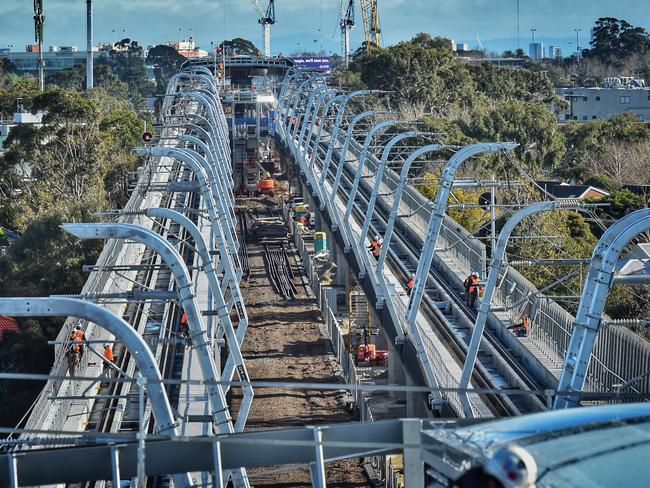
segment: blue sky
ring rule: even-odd
[[[97,41],[111,41],[114,29],[118,38],[124,33],[146,45],[178,38],[182,28],[183,37],[188,37],[191,27],[195,38],[205,48],[210,41],[239,36],[248,38],[261,45],[261,34],[256,14],[249,0],[94,0],[96,16],[95,37]],[[516,0],[379,0],[384,44],[391,44],[411,37],[418,32],[428,32],[477,45],[477,35],[488,49],[516,48]],[[537,29],[536,38],[548,43],[560,43],[567,51],[575,48],[575,28],[582,28],[580,44],[586,47],[590,29],[597,18],[603,16],[623,18],[634,24],[650,29],[650,9],[645,0],[520,0],[521,46],[527,49],[533,27]],[[339,51],[338,0],[276,0],[278,23],[272,30],[272,51],[286,53],[309,46]],[[44,0],[46,20],[46,45],[85,45],[85,0]],[[26,43],[33,41],[32,0],[0,0],[0,48],[13,43],[15,50],[23,50]],[[357,1],[357,25],[352,35],[353,47],[358,47],[364,35]]]

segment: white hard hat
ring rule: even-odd
[[[512,445],[497,450],[486,462],[484,468],[485,472],[497,479],[503,484],[504,488],[534,488],[537,475],[537,465],[531,454],[522,447]]]
[[[478,272],[474,271],[470,274],[473,276],[479,277],[477,276],[479,276]]]
[[[375,235],[374,238],[374,240],[379,240],[380,238],[380,236],[379,235]]]

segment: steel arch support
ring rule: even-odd
[[[558,387],[559,394],[554,401],[554,409],[579,406],[579,395],[584,385],[596,337],[601,324],[606,298],[613,281],[616,264],[622,252],[635,236],[650,229],[650,209],[642,209],[624,216],[607,229],[600,239],[592,255],[586,280],[584,285],[563,368]]]
[[[519,145],[514,143],[482,143],[467,146],[459,150],[452,156],[443,169],[440,186],[437,193],[424,241],[425,244],[418,265],[415,278],[415,282],[408,305],[406,318],[409,329],[415,328],[417,315],[425,289],[430,267],[434,256],[437,239],[439,235],[456,171],[464,161],[475,155],[487,152],[495,152],[512,150]]]
[[[363,148],[358,161],[357,168],[343,218],[342,224],[349,225],[349,221],[352,211],[356,194],[361,177],[362,177],[363,167],[369,151],[369,146],[374,136],[380,131],[397,124],[396,120],[387,120],[374,125],[369,131],[365,139]],[[363,242],[359,244],[363,247]],[[350,227],[350,236],[352,231]]]
[[[300,134],[297,145],[299,152],[301,152],[302,143],[303,143],[308,123],[310,120],[310,115],[314,121],[317,116],[322,100],[320,96],[323,92],[332,93],[336,93],[336,91],[326,86],[321,86],[312,91],[309,97],[306,110],[302,121]],[[312,109],[314,109],[313,116],[312,115]],[[318,102],[315,107],[316,99]]]
[[[321,186],[324,183],[327,176],[334,148],[338,140],[338,136],[343,119],[344,114],[348,104],[353,97],[364,96],[372,93],[372,90],[358,90],[352,92],[345,96],[338,108],[337,115],[325,158],[323,162],[320,181]]]
[[[157,364],[152,352],[137,331],[121,318],[100,306],[77,299],[61,297],[35,297],[33,298],[0,298],[0,314],[15,317],[36,317],[73,316],[92,322],[105,329],[123,343],[136,362],[139,370],[147,381],[145,387],[151,403],[151,408],[160,434],[177,437],[179,434]],[[192,486],[189,474],[178,474],[173,476],[175,485],[187,487]]]
[[[305,167],[307,166],[306,162],[309,158],[309,168],[313,167],[318,150],[318,146],[321,139],[326,117],[329,112],[330,108],[334,103],[343,99],[345,95],[336,95],[337,91],[328,91],[318,97],[318,104],[312,118],[302,154],[304,155],[305,163]],[[318,126],[318,130],[311,157],[309,155],[309,151],[312,140],[313,140],[316,126],[316,121],[318,118],[318,112],[323,101],[327,96],[332,96],[325,103],[322,110],[323,116]]]
[[[341,156],[338,165],[329,199],[333,209],[336,196],[345,165],[350,142],[353,136],[353,132],[356,124],[365,118],[371,117],[375,115],[375,111],[366,111],[354,117],[348,127],[346,137],[341,152]]]
[[[383,151],[379,166],[378,166],[370,199],[364,220],[359,241],[364,244],[369,230],[370,224],[380,189],[390,152],[397,143],[405,139],[417,137],[418,133],[417,131],[410,131],[401,133],[391,138],[386,145]]]
[[[507,220],[499,235],[494,251],[487,278],[484,294],[481,300],[474,327],[471,337],[459,384],[460,389],[468,388],[470,380],[476,361],[480,344],[487,320],[493,295],[496,290],[499,274],[504,262],[507,243],[515,227],[527,217],[544,212],[548,212],[560,208],[571,208],[567,206],[563,206],[559,200],[535,203],[518,211]],[[459,395],[466,417],[471,418],[475,415],[471,408],[467,392],[461,392]]]

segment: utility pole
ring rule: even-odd
[[[574,29],[574,30],[576,33],[576,49],[577,57],[579,60],[580,56],[579,35],[579,32],[582,30],[579,28]]]
[[[35,41],[38,45],[38,70],[39,86],[41,91],[44,91],[44,69],[43,46],[44,20],[43,11],[43,0],[34,0],[34,11],[35,33]]]
[[[517,49],[521,49],[520,42],[520,5],[519,0],[517,0],[516,3],[517,26]]]
[[[93,29],[92,6],[92,0],[86,0],[87,12],[87,59],[86,63],[87,67],[86,74],[86,90],[91,90],[94,85],[93,70],[94,66],[93,49]]]

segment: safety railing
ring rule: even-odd
[[[354,363],[354,359],[346,347],[344,337],[336,317],[329,304],[334,298],[331,288],[321,286],[319,278],[314,269],[310,253],[303,239],[297,231],[295,223],[289,217],[287,207],[283,204],[281,208],[291,236],[301,258],[307,279],[314,293],[323,316],[325,328],[323,332],[330,341],[333,352],[341,368],[341,372],[346,385],[361,385]],[[373,456],[366,459],[380,479],[384,480],[386,487],[401,488],[405,486],[403,482],[404,478],[401,469],[393,465],[392,461],[393,457],[385,456]],[[365,422],[373,422],[374,418],[369,403],[361,390],[354,388],[351,392],[352,400],[359,410],[359,420]]]

